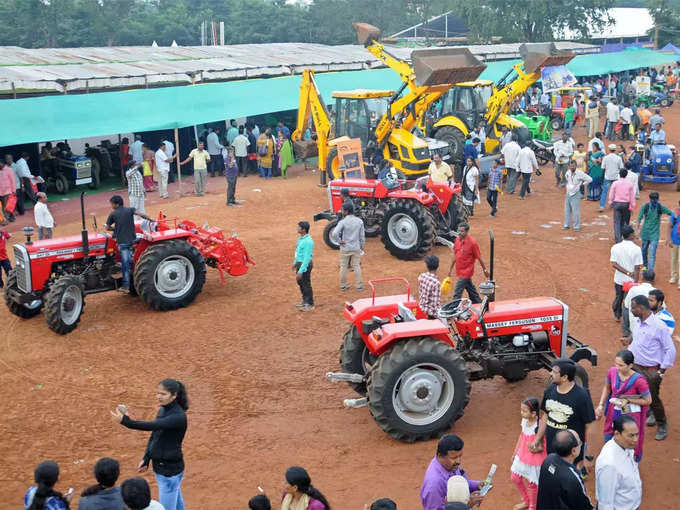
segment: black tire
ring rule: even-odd
[[[455,194],[452,198],[449,204],[448,210],[450,215],[450,229],[456,232],[459,224],[467,221],[469,215],[468,210],[464,205],[462,201],[462,194]]]
[[[664,107],[668,107],[671,104],[669,99],[667,98],[662,98],[660,101],[660,106]]]
[[[339,169],[339,162],[338,153],[336,148],[332,148],[329,152],[326,161],[326,172],[329,180],[338,179],[342,177],[342,175]]]
[[[338,220],[336,219],[328,222],[323,231],[323,238],[326,245],[335,250],[339,250],[340,246],[337,241],[332,235],[333,231],[338,224]]]
[[[370,412],[379,426],[390,436],[401,441],[410,442],[436,437],[451,427],[453,423],[463,415],[465,406],[469,403],[471,386],[465,361],[460,353],[444,342],[433,338],[426,337],[403,341],[381,356],[371,370],[367,386]],[[418,365],[433,368],[437,365],[450,379],[452,387],[446,386],[450,383],[445,381],[440,398],[445,392],[452,392],[450,402],[441,403],[442,407],[434,412],[429,423],[415,424],[405,421],[395,408],[394,399],[398,397],[397,384],[407,370]],[[431,390],[422,386],[413,387],[414,394],[419,394],[423,388],[426,392]],[[427,394],[419,398],[424,399],[432,395]],[[428,373],[425,368],[421,373]]]
[[[559,117],[553,117],[550,121],[551,126],[554,131],[557,130],[561,129],[563,127],[563,123],[561,118]]]
[[[547,164],[552,161],[551,160],[550,158],[545,155],[543,151],[536,151],[536,153],[535,153],[539,166],[542,166]]]
[[[381,224],[381,239],[387,250],[394,256],[403,260],[420,259],[430,251],[435,239],[435,226],[432,217],[420,203],[414,200],[398,199],[388,203],[386,211]],[[406,240],[400,240],[395,236],[400,232],[395,224],[401,216],[404,221],[404,228],[410,226],[417,231],[417,236],[411,243]]]
[[[152,245],[143,252],[134,268],[134,280],[137,291],[143,300],[151,309],[163,311],[176,309],[187,306],[193,302],[202,289],[205,282],[206,268],[205,262],[198,250],[186,241],[179,239],[176,239]],[[174,292],[169,288],[161,290],[162,286],[181,284],[183,280],[185,284]],[[161,273],[157,274],[160,269]]]
[[[649,106],[648,105],[646,102],[642,102],[639,104],[639,108],[640,107],[644,109],[645,109]]]
[[[371,364],[375,361],[368,351],[359,333],[354,325],[350,325],[352,326],[345,332],[339,353],[339,359],[342,372],[347,373],[361,374],[365,375],[367,372],[367,363]],[[367,392],[367,386],[365,382],[361,383],[356,383],[348,382],[349,386],[353,388],[359,395],[365,396]]]
[[[92,182],[88,184],[90,189],[95,189],[99,188],[101,181],[101,165],[98,159],[92,158],[91,161],[91,172]]]
[[[51,284],[45,300],[45,315],[47,324],[50,329],[59,334],[66,334],[72,331],[77,327],[83,312],[85,306],[83,282],[79,277],[66,275],[59,278]]]
[[[14,301],[9,295],[9,289],[18,290],[17,281],[15,270],[12,270],[8,275],[4,291],[4,300],[9,310],[12,314],[24,319],[28,319],[37,315],[42,311],[43,303],[41,300],[32,306],[28,306]]]
[[[369,237],[370,238],[379,236],[381,232],[381,224],[378,222],[369,226],[368,227],[365,223],[364,225],[365,233],[365,237]]]
[[[449,145],[450,163],[458,163],[463,161],[463,150],[465,142],[465,136],[462,131],[452,126],[443,126],[437,130],[434,136],[435,139],[445,142]]]
[[[64,175],[60,173],[55,178],[55,188],[58,194],[67,194],[70,189],[70,184],[68,180]]]

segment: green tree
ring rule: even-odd
[[[558,38],[566,30],[574,32],[582,38],[587,38],[589,30],[598,30],[604,27],[609,21],[606,10],[614,5],[614,0],[563,0],[556,2],[541,0],[485,0],[483,5],[465,0],[452,0],[451,4],[454,11],[461,16],[476,37],[483,41],[490,41],[492,37],[499,36],[505,41],[510,42],[549,41]]]
[[[655,27],[658,31],[658,43],[659,47],[663,47],[668,43],[676,43],[680,38],[680,8],[677,3],[669,0],[650,0],[648,7],[649,8],[655,23]],[[656,35],[653,30],[650,36],[653,37]]]

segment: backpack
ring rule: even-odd
[[[258,146],[258,155],[261,156],[267,156],[268,152],[268,140],[266,140],[266,141]]]

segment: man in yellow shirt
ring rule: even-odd
[[[438,153],[434,153],[432,161],[429,166],[428,171],[430,175],[433,182],[440,183],[447,183],[453,178],[453,174],[451,168],[447,163],[442,161],[441,155]]]
[[[207,176],[207,162],[210,161],[210,155],[204,148],[204,144],[201,140],[198,144],[198,148],[191,151],[188,157],[179,164],[183,165],[193,159],[195,190],[195,194],[199,196],[203,196],[205,192]]]

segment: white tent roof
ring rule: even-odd
[[[643,8],[612,8],[607,11],[613,22],[606,26],[601,30],[592,30],[589,34],[589,38],[594,39],[615,39],[641,37],[646,36],[649,31],[654,28],[654,21],[649,9]],[[573,32],[567,30],[563,35],[563,39],[575,39],[580,37]]]

